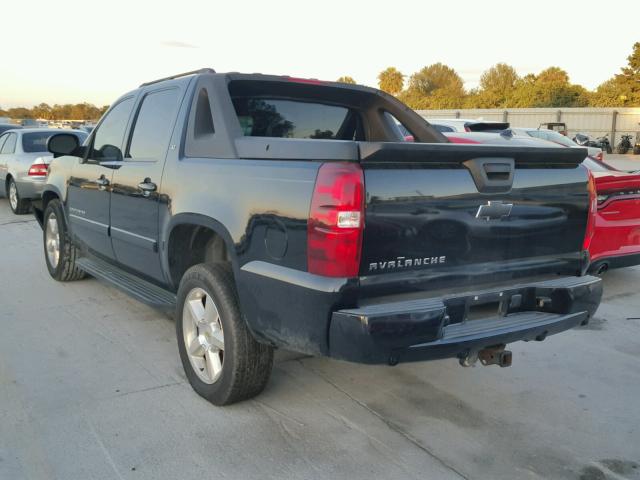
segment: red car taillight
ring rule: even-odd
[[[583,245],[583,250],[588,250],[595,232],[596,217],[598,205],[597,200],[597,195],[595,179],[591,171],[588,171],[589,178],[588,181],[589,203],[589,207],[587,225]]]
[[[48,169],[48,165],[44,163],[41,163],[37,164],[32,164],[28,171],[28,176],[46,176],[47,174]]]
[[[352,277],[358,275],[359,269],[364,221],[364,177],[360,164],[341,162],[323,163],[317,174],[308,220],[307,259],[309,273],[332,277]]]
[[[595,155],[595,159],[600,162],[603,162],[604,158],[604,152],[600,151],[599,153]]]

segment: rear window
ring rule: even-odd
[[[465,130],[475,132],[498,133],[509,128],[511,124],[500,122],[478,122],[472,123],[470,122],[465,124]]]
[[[26,153],[47,152],[47,142],[49,138],[57,132],[52,132],[49,131],[45,132],[38,132],[26,133],[22,135],[22,143],[23,151]],[[77,132],[68,132],[77,136],[80,144],[82,144],[86,138],[88,134]],[[68,133],[62,131],[58,133]]]
[[[349,119],[353,116],[349,108],[340,106],[291,100],[250,97],[235,97],[233,102],[244,136],[313,139],[353,139],[354,129],[348,127]]]

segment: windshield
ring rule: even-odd
[[[26,153],[47,152],[47,140],[53,135],[58,132],[45,131],[43,132],[33,132],[22,134],[22,143],[23,151]],[[88,135],[82,132],[68,132],[77,136],[80,144],[82,144]]]

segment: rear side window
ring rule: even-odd
[[[2,150],[0,150],[0,153],[5,154],[10,154],[15,152],[15,148],[17,139],[17,135],[14,133],[9,133],[7,139],[2,147]]]
[[[133,160],[146,161],[156,161],[164,157],[169,143],[179,106],[179,89],[172,88],[146,94],[138,113],[133,132],[129,149],[129,155]]]
[[[118,103],[108,112],[95,132],[93,145],[88,158],[99,161],[117,161],[122,160],[122,153],[121,149],[128,120],[133,107],[134,98],[127,98]]]
[[[242,97],[232,99],[244,136],[313,139],[354,139],[357,125],[357,114],[346,107],[319,103],[314,103],[291,100],[273,99],[254,97]]]
[[[22,135],[22,143],[23,151],[27,153],[47,152],[47,141],[54,133],[47,131],[45,132],[38,132],[26,133]],[[86,138],[87,134],[77,133],[73,132],[78,138],[80,144],[82,144]]]

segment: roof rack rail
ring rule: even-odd
[[[163,81],[170,80],[178,78],[185,76],[196,74],[210,73],[216,73],[215,69],[209,68],[203,68],[201,69],[195,70],[182,73],[162,78],[152,81],[146,82],[141,84],[140,87],[142,87],[158,83]]]

